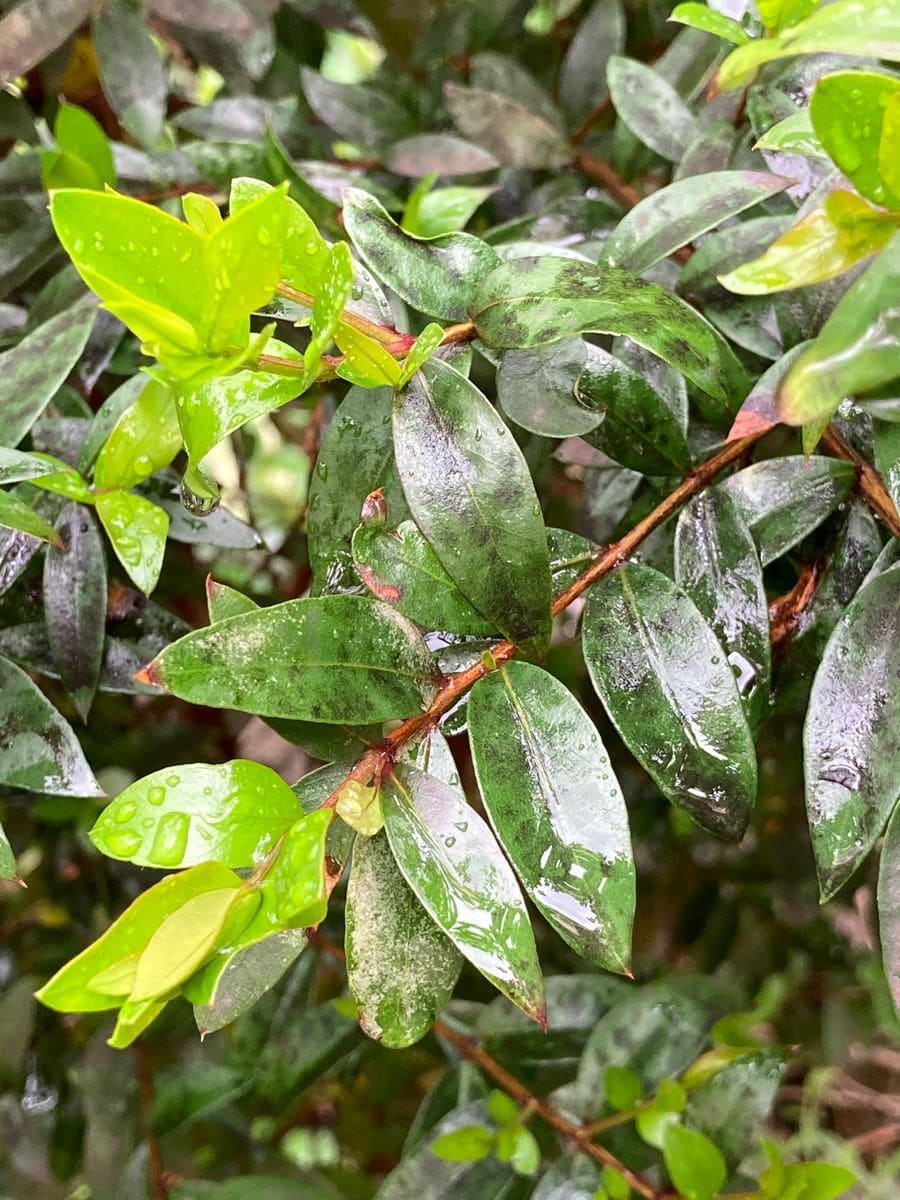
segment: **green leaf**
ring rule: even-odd
[[[633,59],[615,56],[609,59],[606,72],[612,102],[619,117],[640,142],[671,162],[679,162],[696,134],[696,120],[671,84],[653,69]]]
[[[57,469],[54,473],[37,476],[33,480],[34,486],[87,504],[93,503],[93,496],[87,483],[79,472],[62,460],[50,455],[39,454],[38,456]]]
[[[328,891],[325,866],[326,836],[334,817],[334,810],[322,808],[300,817],[288,830],[274,865],[263,881],[264,904],[270,910],[275,921],[299,927],[317,926],[325,916],[327,909]]]
[[[585,365],[587,350],[582,338],[572,338],[527,350],[509,350],[501,356],[496,378],[498,402],[503,412],[520,427],[544,437],[582,436],[596,428],[603,418],[601,414],[591,411],[583,401],[577,387]]]
[[[757,6],[764,25],[767,29],[776,31],[796,24],[808,16],[817,6],[820,0],[757,0]]]
[[[107,606],[107,573],[103,542],[91,512],[80,505],[71,502],[64,508],[56,525],[65,549],[49,546],[45,560],[43,579],[43,597],[49,642],[63,683],[82,719],[86,720],[99,681],[104,649]]]
[[[120,1008],[115,1028],[107,1044],[116,1049],[126,1049],[152,1023],[165,1007],[168,1000],[155,1000],[137,1002],[128,1000]]]
[[[628,973],[635,899],[635,874],[624,798],[594,724],[565,686],[539,667],[515,661],[483,677],[473,688],[468,705],[469,734],[478,784],[489,819],[526,892],[555,929],[579,954],[608,970]]]
[[[338,328],[341,316],[350,298],[354,277],[352,260],[349,248],[345,242],[339,242],[331,247],[324,267],[319,289],[315,297],[310,320],[311,339],[304,354],[304,364],[308,375],[312,375],[319,363],[321,356],[331,343]]]
[[[565,55],[559,78],[559,96],[561,104],[573,127],[581,125],[607,97],[606,67],[610,57],[622,53],[627,31],[627,19],[621,0],[596,0],[576,28]]]
[[[815,54],[830,53],[867,56],[900,62],[900,14],[893,0],[868,0],[863,14],[857,0],[837,0],[772,37],[756,39],[732,52],[719,69],[715,84],[721,90],[736,89],[750,82],[758,68],[769,61],[798,54]],[[775,23],[782,27],[790,0],[771,0],[768,12],[780,14]],[[808,12],[808,0],[801,0],[797,7]]]
[[[310,107],[318,118],[343,138],[355,145],[378,150],[415,131],[415,126],[410,114],[391,94],[378,88],[358,83],[352,85],[336,82],[303,65],[301,69],[302,88]]]
[[[371,593],[426,629],[483,636],[496,635],[496,626],[473,607],[447,573],[434,551],[413,521],[405,521],[395,530],[389,531],[375,522],[361,525],[354,535],[352,545],[356,570]]]
[[[211,197],[202,194],[189,192],[180,199],[185,219],[190,226],[203,237],[210,234],[216,230],[223,222],[223,217],[218,205]]]
[[[856,1176],[847,1168],[822,1162],[784,1164],[781,1187],[775,1200],[835,1200],[846,1193],[857,1181]]]
[[[399,382],[401,386],[405,386],[416,372],[420,370],[442,343],[444,336],[444,331],[442,327],[434,323],[430,323],[419,334],[404,360]]]
[[[900,280],[900,236],[898,232],[867,269],[851,286],[836,305],[813,345],[801,355],[783,380],[779,393],[779,409],[782,419],[791,424],[800,425],[832,415],[844,397],[890,382],[900,376],[900,332],[893,302]]]
[[[194,1016],[201,1038],[230,1024],[255,1004],[284,974],[308,944],[308,935],[304,930],[286,929],[268,935],[210,961],[191,984],[203,990],[203,1001],[194,1000]]]
[[[97,312],[96,299],[87,297],[35,328],[15,346],[0,355],[0,443],[5,446],[16,446],[30,429],[64,381],[80,357],[96,319]]]
[[[672,1181],[679,1194],[689,1200],[713,1200],[724,1183],[727,1176],[727,1167],[719,1150],[705,1135],[679,1124],[670,1124],[666,1130],[663,1150],[666,1167]]]
[[[276,716],[338,724],[383,720],[413,715],[434,690],[429,677],[434,669],[428,651],[414,627],[387,605],[356,596],[334,596],[291,601],[233,617],[193,632],[166,647],[146,670],[146,679],[193,703]]]
[[[623,740],[665,795],[708,831],[722,838],[737,839],[743,835],[756,794],[756,756],[731,669],[715,635],[691,600],[663,575],[649,567],[633,564],[618,568],[597,582],[589,593],[584,616],[583,640],[586,663],[595,688]]]
[[[857,263],[873,254],[889,241],[896,228],[896,222],[891,215],[874,210],[863,198],[847,191],[837,190],[828,195],[823,207],[810,212],[768,247],[761,256],[719,277],[719,282],[731,291],[743,295],[766,295],[824,281],[844,273]]]
[[[834,895],[872,849],[900,795],[900,608],[897,604],[898,572],[896,566],[871,580],[857,594],[834,629],[814,679],[804,730],[804,765],[807,811],[822,900]]]
[[[644,1087],[641,1081],[633,1071],[624,1066],[612,1065],[605,1070],[603,1082],[606,1101],[612,1108],[618,1111],[623,1111],[633,1108],[642,1098],[644,1094]]]
[[[401,871],[429,915],[464,955],[495,986],[543,1026],[546,1020],[543,984],[527,910],[513,874],[485,822],[454,789],[414,768],[398,766],[383,787],[382,803],[388,840]]]
[[[631,1195],[630,1185],[623,1175],[613,1167],[604,1166],[601,1175],[604,1186],[611,1200],[628,1200]]]
[[[48,455],[32,454],[0,446],[0,485],[30,480],[57,473],[58,469],[57,463]]]
[[[104,993],[92,987],[93,980],[128,960],[136,959],[165,918],[182,907],[188,900],[206,893],[230,889],[236,891],[241,882],[230,870],[215,862],[208,862],[182,873],[168,876],[140,895],[99,939],[63,967],[36,993],[39,1000],[49,1007],[64,1012],[94,1012],[117,1007],[121,1002],[121,993]]]
[[[757,1139],[755,1131],[767,1120],[776,1098],[784,1067],[783,1060],[776,1051],[766,1049],[735,1055],[701,1085],[692,1090],[685,1109],[685,1120],[689,1125],[710,1137],[721,1151],[730,1167],[735,1168],[752,1149]]]
[[[679,1122],[679,1117],[676,1112],[654,1106],[640,1113],[635,1120],[635,1127],[638,1134],[645,1143],[658,1149],[663,1149],[669,1127]]]
[[[421,238],[431,238],[463,230],[475,212],[493,192],[495,188],[454,185],[433,189],[434,175],[423,180],[410,196],[405,206],[401,227],[414,236]]]
[[[479,335],[488,345],[499,349],[535,346],[590,331],[625,335],[680,371],[717,403],[703,406],[704,415],[723,424],[736,410],[750,386],[743,369],[720,335],[686,304],[658,285],[618,269],[600,271],[592,265],[574,260],[547,257],[520,259],[497,268],[481,283],[473,316]]]
[[[900,423],[875,420],[873,424],[873,443],[876,465],[887,487],[896,508],[900,511]]]
[[[890,820],[881,852],[877,892],[880,939],[885,975],[896,1008],[900,1012],[900,805],[896,805]]]
[[[875,203],[891,209],[900,209],[900,194],[895,193],[882,175],[879,166],[879,151],[888,104],[900,91],[900,80],[893,76],[874,72],[844,71],[831,74],[819,80],[811,99],[809,111],[814,130],[826,152],[859,192]]]
[[[794,546],[821,523],[848,495],[855,481],[856,471],[851,463],[819,456],[808,458],[797,455],[766,460],[747,467],[728,478],[722,486],[730,495],[756,543],[762,565],[767,566]]]
[[[347,324],[340,321],[334,331],[335,342],[348,361],[339,369],[339,374],[357,384],[367,387],[389,386],[393,388],[401,382],[401,368],[396,359],[385,349],[384,345]]]
[[[473,1125],[464,1127],[438,1137],[431,1145],[431,1152],[446,1161],[457,1162],[467,1162],[478,1161],[490,1155],[493,1151],[497,1136],[482,1126]]]
[[[622,267],[639,275],[671,253],[735,215],[782,191],[791,184],[791,180],[763,172],[749,171],[716,171],[679,180],[651,194],[629,211],[603,245],[602,262],[613,267]]]
[[[815,157],[825,157],[825,152],[813,129],[808,108],[804,108],[778,122],[770,128],[757,140],[755,148],[761,150],[782,151],[789,154],[798,154]]]
[[[174,392],[156,380],[149,380],[133,404],[122,413],[99,452],[94,469],[95,485],[99,488],[130,488],[169,464],[181,448],[181,436],[176,413]]]
[[[462,956],[431,919],[402,877],[384,833],[371,838],[356,838],[347,893],[345,920],[345,943],[349,987],[358,1005],[360,1024],[367,1035],[394,1049],[413,1044],[425,1035],[451,996],[462,966]]]
[[[249,597],[229,586],[214,580],[211,576],[207,576],[206,583],[206,592],[209,617],[210,624],[235,616],[258,610],[259,605]]]
[[[53,795],[84,797],[101,795],[102,791],[94,777],[73,731],[24,671],[5,658],[0,657],[0,719],[4,732],[0,753],[0,782],[8,786]]]
[[[713,9],[702,3],[694,2],[687,2],[676,5],[668,19],[712,34],[736,45],[741,45],[750,40],[748,34],[738,22]]]
[[[292,789],[269,767],[239,758],[220,765],[192,764],[159,770],[131,784],[108,805],[91,830],[91,839],[102,853],[140,865],[167,868],[189,867],[212,858],[230,867],[249,867],[258,864],[299,816],[299,807]]]
[[[136,586],[147,595],[155,588],[161,570],[170,518],[161,507],[142,497],[121,489],[96,496],[97,513],[109,537],[117,557]]]
[[[513,1099],[504,1092],[497,1090],[492,1090],[488,1097],[488,1110],[493,1121],[500,1126],[510,1127],[518,1123],[519,1117],[518,1107]]]
[[[355,247],[366,265],[410,305],[427,315],[447,320],[465,320],[479,289],[481,279],[500,262],[496,251],[478,238],[462,233],[449,234],[428,240],[413,237],[394,223],[378,201],[363,191],[351,188],[344,192],[343,219]]]
[[[881,136],[878,153],[878,171],[886,186],[894,196],[900,196],[900,168],[897,163],[896,149],[900,141],[900,96],[896,91],[888,100],[884,111]]]
[[[446,363],[433,359],[414,377],[405,393],[396,396],[393,418],[394,446],[398,471],[414,519],[462,594],[513,641],[538,653],[546,646],[550,631],[550,588],[549,555],[540,507],[525,459],[502,420],[478,389]]]
[[[508,1161],[518,1175],[531,1177],[537,1170],[541,1161],[541,1153],[539,1144],[530,1130],[521,1125],[500,1131],[497,1140],[497,1156],[500,1161]]]
[[[97,56],[100,81],[105,96],[125,129],[142,145],[151,146],[159,140],[166,111],[167,85],[162,53],[143,18],[143,13],[131,7],[127,0],[119,0],[94,15],[92,26],[92,44]]]
[[[767,710],[770,684],[771,660],[768,607],[761,566],[753,538],[729,492],[720,488],[700,493],[682,512],[678,521],[675,540],[675,576],[677,584],[694,602],[717,636],[731,666],[751,730],[759,729]]]
[[[463,135],[490,151],[500,162],[514,168],[547,169],[560,168],[571,162],[574,152],[559,126],[511,96],[481,87],[464,87],[448,82],[444,89],[445,103],[456,127]]]
[[[106,187],[115,187],[116,175],[111,145],[102,128],[93,115],[84,109],[72,104],[64,103],[59,108],[54,127],[54,136],[57,149],[41,151],[42,178],[45,188],[50,189],[71,186],[102,190]]]
[[[5,832],[0,825],[0,879],[5,880],[13,880],[18,878],[17,871],[16,858]]]
[[[295,289],[314,296],[318,290],[328,261],[329,246],[310,217],[297,201],[286,195],[282,204],[282,230],[279,248],[282,278]],[[242,177],[231,180],[230,199],[230,212],[235,213],[272,190],[271,185],[255,179]]]
[[[27,534],[32,537],[57,546],[62,545],[59,533],[32,508],[10,492],[0,491],[0,526]]]

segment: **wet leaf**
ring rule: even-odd
[[[388,840],[402,874],[428,913],[465,957],[493,984],[539,1023],[545,1023],[543,983],[527,911],[516,880],[487,825],[454,789],[415,768],[399,767],[383,786],[382,803]]]
[[[148,380],[133,404],[122,412],[99,451],[94,468],[95,485],[99,488],[130,488],[169,464],[181,447],[181,433],[179,429],[173,392],[155,380]]]
[[[102,853],[141,865],[173,869],[192,866],[211,859],[231,867],[251,867],[260,862],[298,817],[300,808],[292,790],[270,767],[238,758],[220,765],[193,764],[161,769],[131,784],[108,805],[91,830],[91,839]]]
[[[281,217],[283,223],[279,249],[282,278],[293,287],[314,296],[319,288],[328,258],[329,246],[306,211],[288,195],[283,201]],[[230,212],[235,213],[272,190],[271,185],[252,178],[241,177],[232,179],[230,189]]]
[[[666,796],[708,831],[722,838],[741,838],[756,796],[756,756],[731,669],[717,638],[692,601],[667,578],[649,567],[633,565],[621,566],[597,582],[588,595],[583,628],[584,653],[591,679],[610,717],[626,744]]]
[[[900,511],[900,424],[886,421],[874,421],[873,426],[873,441],[876,465],[887,487],[896,508]]]
[[[679,162],[696,132],[696,121],[684,102],[672,86],[660,73],[633,59],[615,56],[609,59],[606,73],[611,98],[617,114],[632,133],[644,144],[669,161]]]
[[[64,508],[55,526],[65,548],[49,547],[45,560],[43,579],[43,596],[48,636],[61,679],[82,718],[86,720],[99,680],[104,649],[107,602],[107,577],[104,547],[92,513],[82,505],[71,503]]]
[[[501,410],[520,427],[544,437],[582,436],[596,428],[602,418],[578,400],[577,385],[584,369],[587,351],[583,339],[563,339],[548,345],[525,350],[509,350],[501,356],[497,376],[497,393]]]
[[[0,526],[26,534],[32,538],[59,546],[60,536],[53,526],[31,507],[10,492],[0,491]]]
[[[750,40],[748,35],[739,22],[703,3],[687,2],[678,4],[670,15],[669,20],[693,27],[715,35],[736,45],[741,45]]]
[[[402,877],[384,832],[372,838],[356,838],[347,892],[345,945],[349,986],[359,1008],[361,1028],[371,1037],[392,1048],[408,1046],[422,1038],[450,998],[462,965],[462,956],[432,920]]]
[[[480,280],[498,264],[499,260],[495,250],[479,239],[464,233],[448,234],[428,240],[413,237],[394,223],[380,203],[367,193],[351,188],[344,193],[343,219],[354,245],[366,265],[410,305],[427,315],[447,320],[465,320],[478,292]]]
[[[446,104],[455,125],[464,136],[483,146],[501,162],[512,167],[539,169],[559,168],[571,161],[574,152],[558,126],[512,97],[483,87],[464,87],[448,82],[444,88]]]
[[[900,805],[897,805],[888,826],[881,854],[878,883],[878,911],[882,954],[886,979],[896,1008],[900,1011]]]
[[[444,235],[464,229],[475,212],[493,192],[494,188],[457,185],[434,188],[432,179],[425,179],[408,199],[401,223],[402,227],[415,236],[426,238]]]
[[[728,491],[756,543],[762,565],[766,566],[788,551],[820,524],[848,495],[855,481],[855,468],[848,462],[817,456],[808,459],[799,455],[766,460],[747,467],[728,478],[722,486]]]
[[[57,472],[57,464],[48,456],[41,456],[0,446],[0,484],[15,483],[53,474]]]
[[[151,145],[160,137],[166,112],[167,85],[162,56],[141,15],[124,0],[117,0],[105,8],[101,19],[95,17],[92,29],[92,40],[98,61],[100,82],[107,100],[126,130],[142,144]]]
[[[322,808],[298,818],[287,832],[274,865],[265,878],[262,885],[264,906],[271,914],[274,922],[299,927],[316,926],[323,920],[327,910],[328,891],[325,866],[326,836],[334,817],[333,810]]]
[[[809,111],[815,133],[828,155],[860,193],[877,204],[892,209],[900,209],[900,197],[884,178],[879,168],[879,153],[887,107],[890,101],[900,90],[900,80],[890,75],[856,70],[836,72],[820,79],[813,94]]]
[[[756,1139],[751,1131],[767,1120],[775,1101],[784,1068],[784,1062],[776,1051],[765,1049],[740,1054],[724,1065],[706,1082],[690,1091],[684,1113],[686,1123],[709,1137],[720,1150],[730,1167],[735,1168],[751,1150]]]
[[[761,150],[782,151],[787,154],[798,154],[816,157],[824,157],[825,152],[813,129],[808,108],[798,111],[778,122],[764,133],[756,143],[756,148]]]
[[[758,730],[765,715],[769,696],[771,657],[767,600],[760,561],[752,536],[729,493],[722,489],[710,489],[696,497],[682,512],[678,521],[675,543],[676,583],[694,602],[717,636],[731,666],[751,730]]]
[[[526,892],[557,931],[579,954],[605,969],[628,973],[636,887],[625,800],[593,723],[565,686],[538,666],[514,661],[476,682],[468,704],[469,735],[479,787],[489,819]]]
[[[896,566],[871,580],[858,593],[837,624],[825,650],[812,687],[804,731],[804,765],[807,811],[822,900],[827,900],[836,893],[870,851],[900,795],[900,637],[900,608],[897,603],[899,575]]]
[[[267,716],[287,717],[338,724],[391,719],[414,714],[433,689],[429,677],[434,667],[416,628],[386,604],[356,596],[332,596],[291,601],[227,619],[192,633],[167,647],[147,669],[147,678],[185,700],[214,707],[234,708]]]
[[[393,422],[397,468],[414,518],[446,570],[466,598],[512,640],[538,653],[546,645],[550,630],[550,588],[549,555],[540,507],[526,462],[509,431],[478,389],[446,363],[432,359],[395,400]]]
[[[223,962],[213,959],[198,976],[199,985],[207,990],[203,1002],[194,1002],[194,1017],[202,1037],[229,1025],[250,1008],[278,982],[308,944],[307,932],[297,929],[287,929],[268,935],[225,956]]]
[[[120,490],[114,490],[96,497],[97,514],[109,537],[117,557],[136,586],[147,595],[155,588],[161,571],[169,522],[169,516],[161,507],[133,493]]]
[[[400,364],[385,348],[383,344],[363,334],[351,326],[339,322],[334,332],[335,340],[346,360],[337,371],[341,376],[363,387],[397,386],[401,376]]]

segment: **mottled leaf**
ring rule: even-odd
[[[387,92],[369,85],[340,83],[329,79],[304,66],[301,71],[303,91],[310,106],[317,117],[343,138],[360,147],[377,150],[415,131],[415,125],[409,112]]]
[[[696,121],[684,102],[672,86],[660,73],[633,59],[615,56],[609,59],[606,72],[611,99],[618,115],[632,133],[643,143],[669,161],[676,162],[680,160],[696,132]]]
[[[885,974],[896,1008],[900,1012],[900,804],[895,809],[887,828],[880,861],[877,898],[881,945]]]
[[[559,127],[510,96],[480,87],[464,87],[448,82],[444,88],[447,107],[458,130],[467,138],[483,146],[502,163],[513,167],[539,169],[559,168],[571,161],[574,152]]]
[[[286,929],[271,934],[246,946],[242,946],[228,955],[222,964],[213,959],[201,973],[200,979],[209,984],[209,993],[203,1003],[195,1003],[194,1016],[202,1037],[230,1024],[255,1004],[284,974],[308,944],[308,934],[300,929]]]
[[[29,505],[12,493],[0,490],[0,526],[27,535],[32,538],[59,546],[61,543],[59,534],[54,527]]]
[[[570,42],[560,71],[559,84],[560,102],[571,124],[577,127],[607,98],[606,66],[610,56],[621,54],[624,47],[627,25],[626,16],[621,0],[596,0],[580,22]]]
[[[502,355],[496,378],[498,400],[503,412],[520,427],[545,437],[564,437],[584,435],[597,427],[602,418],[600,414],[590,411],[579,399],[577,386],[586,361],[586,347],[582,339],[565,339],[548,345],[525,350],[510,350]]]

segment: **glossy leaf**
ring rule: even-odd
[[[0,825],[0,879],[5,880],[13,880],[17,878],[16,858],[5,832]]]
[[[270,909],[276,921],[299,927],[316,926],[323,919],[327,910],[328,891],[325,866],[326,836],[334,815],[333,810],[322,808],[298,818],[287,832],[274,865],[263,882],[264,902]]]
[[[485,822],[458,793],[440,781],[411,767],[397,767],[392,778],[383,785],[382,803],[388,840],[401,872],[429,915],[464,955],[485,977],[540,1024],[546,1023],[543,986],[529,918],[515,878]]]
[[[64,103],[59,107],[54,126],[55,149],[41,151],[42,176],[45,188],[49,190],[70,186],[93,188],[101,191],[116,184],[116,175],[110,143],[98,121],[91,113],[73,104]]]
[[[0,355],[0,442],[5,446],[16,446],[30,429],[65,379],[80,357],[96,320],[97,308],[95,298],[85,298],[70,308],[40,325],[13,347]]]
[[[855,481],[855,467],[845,461],[816,456],[808,459],[798,455],[766,460],[747,467],[728,478],[722,486],[728,491],[756,543],[762,565],[766,566],[789,550],[820,524],[848,495]]]
[[[691,600],[663,575],[647,566],[629,565],[618,568],[593,585],[586,604],[583,633],[584,653],[591,679],[610,717],[626,744],[666,796],[708,831],[720,837],[736,839],[742,836],[756,795],[756,756],[731,669],[717,638]]]
[[[580,338],[561,340],[548,345],[525,350],[510,350],[502,355],[497,375],[497,393],[501,410],[520,427],[544,437],[582,436],[596,428],[602,418],[579,401],[577,386],[586,361],[586,345]]]
[[[0,484],[16,483],[54,474],[57,470],[56,463],[48,456],[42,456],[0,446]]]
[[[736,45],[741,45],[750,40],[749,36],[739,22],[704,4],[691,1],[680,3],[672,11],[669,20],[696,28],[712,34]]]
[[[564,685],[537,666],[514,661],[477,681],[468,703],[469,733],[477,779],[487,815],[526,892],[557,931],[580,955],[609,970],[628,973],[635,898],[635,875],[624,798],[594,724]]]
[[[147,595],[156,587],[162,566],[169,516],[162,508],[138,495],[119,489],[97,496],[96,505],[97,513],[109,537],[117,557],[136,586]]]
[[[621,54],[624,47],[627,28],[626,16],[621,0],[596,0],[576,29],[567,49],[559,77],[559,94],[562,107],[573,126],[578,126],[607,98],[606,65],[612,55]]]
[[[633,59],[621,57],[611,57],[607,66],[607,78],[611,99],[618,115],[632,133],[643,143],[669,161],[679,162],[695,134],[696,126],[695,118],[672,86],[661,74]]]
[[[203,1003],[195,1002],[194,1015],[201,1037],[230,1024],[255,1004],[285,973],[308,944],[308,936],[304,930],[286,929],[269,935],[230,953],[222,964],[213,959],[197,977],[209,985]]]
[[[450,998],[463,961],[457,949],[438,928],[403,879],[384,832],[372,838],[357,837],[347,891],[345,943],[349,986],[359,1008],[361,1028],[371,1037],[394,1049],[409,1045],[423,1037]]]
[[[550,589],[549,556],[541,512],[527,464],[503,422],[476,387],[445,363],[432,359],[395,400],[393,426],[397,467],[413,517],[445,568],[465,597],[511,639],[538,653],[546,645],[550,630]]]
[[[896,1008],[900,1011],[900,804],[895,809],[887,828],[880,860],[877,896],[881,946],[885,975]]]
[[[405,616],[427,629],[456,633],[488,636],[496,633],[496,626],[473,607],[447,573],[432,548],[413,521],[405,521],[394,531],[374,523],[360,525],[353,537],[354,564],[362,580],[375,597],[394,607]]]
[[[258,864],[299,816],[299,807],[293,791],[270,767],[238,758],[220,765],[194,764],[159,770],[131,784],[108,805],[91,830],[91,840],[105,854],[144,866],[183,868],[211,859],[231,867],[249,867]]]
[[[353,382],[366,387],[397,386],[401,377],[401,369],[399,363],[385,348],[383,344],[367,336],[351,326],[339,322],[334,331],[335,341],[347,361],[339,369],[339,374]]]
[[[259,607],[255,601],[235,589],[214,580],[208,575],[206,582],[206,592],[208,611],[210,624],[235,616],[254,611]]]
[[[444,334],[443,328],[435,323],[429,323],[419,334],[403,362],[399,381],[401,386],[405,386],[416,372],[421,369],[443,342]],[[459,370],[459,358],[455,362]]]
[[[94,796],[102,794],[73,731],[24,671],[5,658],[0,657],[0,713],[4,733],[0,754],[0,781],[7,786],[53,795],[70,796]]]
[[[798,154],[816,157],[824,157],[825,151],[816,135],[811,123],[809,109],[805,108],[798,111],[778,122],[759,138],[755,147],[760,150],[781,151],[790,154]]]
[[[516,168],[549,169],[562,167],[571,161],[574,152],[559,127],[515,98],[497,91],[479,87],[464,87],[448,82],[444,88],[446,105],[457,128],[465,137],[483,146],[502,163]]]
[[[835,894],[873,847],[900,795],[900,636],[900,608],[897,603],[899,576],[896,567],[874,578],[858,593],[837,624],[825,650],[813,684],[804,730],[804,765],[807,811],[822,900]]]
[[[675,547],[676,583],[694,602],[717,636],[731,666],[751,729],[757,731],[765,715],[768,701],[771,665],[768,607],[760,560],[751,534],[730,494],[724,489],[710,489],[696,497],[681,513],[676,530]]]
[[[279,247],[282,278],[294,288],[313,296],[318,291],[327,263],[329,247],[311,218],[295,200],[286,195],[282,204],[282,229]],[[230,195],[230,212],[235,213],[273,189],[271,185],[258,180],[243,177],[231,180]]]
[[[601,258],[608,266],[623,267],[639,275],[660,260],[731,217],[782,191],[791,184],[791,180],[762,172],[746,171],[717,171],[679,180],[647,197],[628,212],[604,244]]]
[[[405,207],[401,226],[415,236],[427,238],[439,236],[464,229],[475,212],[493,192],[493,188],[458,185],[434,188],[432,179],[426,179],[410,196]]]
[[[91,512],[81,505],[70,503],[63,510],[56,526],[64,547],[49,546],[45,560],[43,579],[43,595],[48,635],[53,654],[63,682],[82,718],[86,720],[99,680],[104,648],[107,605],[107,574],[103,543]]]
[[[98,990],[92,985],[97,978],[128,961],[136,960],[164,919],[194,897],[224,889],[238,890],[241,882],[234,873],[217,863],[208,862],[185,872],[168,876],[140,895],[98,940],[59,970],[37,993],[38,999],[48,1007],[64,1012],[101,1011],[119,1006],[123,994]]]
[[[38,513],[34,509],[10,492],[0,491],[0,526],[26,534],[35,539],[59,546],[61,541],[58,531]]]
[[[498,264],[499,260],[495,250],[479,239],[465,233],[455,233],[428,240],[415,238],[396,225],[376,198],[356,189],[348,189],[344,194],[343,219],[354,245],[366,265],[408,303],[423,313],[445,320],[465,320],[477,294],[480,280]]]
[[[832,160],[861,193],[876,204],[893,209],[900,209],[900,197],[885,180],[879,168],[879,154],[887,108],[890,101],[900,90],[900,80],[890,75],[872,72],[846,71],[830,74],[818,82],[810,104],[810,116],[816,135]]]
[[[155,683],[183,699],[213,707],[228,707],[261,715],[350,724],[413,715],[433,689],[428,679],[433,669],[429,655],[415,628],[386,604],[354,596],[334,596],[292,601],[239,615],[194,632],[167,647],[147,668],[147,681]]]
[[[169,464],[181,447],[181,437],[176,414],[175,397],[172,391],[155,380],[150,380],[130,407],[121,414],[99,452],[94,469],[95,485],[99,488],[130,488]]]
[[[727,1167],[719,1150],[704,1134],[673,1122],[667,1127],[664,1138],[663,1150],[667,1171],[678,1193],[687,1200],[712,1200],[719,1192],[727,1176]]]
[[[482,282],[473,316],[480,337],[490,346],[500,349],[533,347],[588,331],[623,334],[673,366],[716,402],[707,405],[709,419],[725,421],[738,406],[749,386],[744,371],[722,338],[699,315],[665,289],[618,269],[601,271],[589,264],[559,258],[525,258],[500,266]]]

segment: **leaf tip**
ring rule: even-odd
[[[155,660],[153,660],[133,676],[134,681],[147,685],[161,688],[162,685],[157,665]]]

